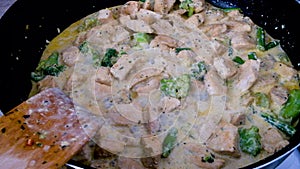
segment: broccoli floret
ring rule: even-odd
[[[139,43],[149,43],[151,39],[151,36],[149,34],[145,33],[137,32],[139,33],[134,33],[133,35],[136,42]]]
[[[93,60],[93,63],[95,67],[101,66],[101,62],[102,58],[98,51],[91,46],[89,44],[87,41],[84,41],[79,47],[80,52],[85,55],[91,55]]]
[[[193,15],[194,11],[194,5],[192,0],[185,0],[181,1],[181,2],[179,6],[179,8],[184,9],[188,12],[188,16],[189,16]]]
[[[176,144],[177,137],[178,131],[179,130],[175,128],[171,128],[166,137],[164,138],[162,146],[162,153],[161,157],[163,158],[167,158],[170,154],[171,152],[174,148]]]
[[[249,129],[245,128],[239,128],[238,131],[240,138],[240,146],[242,151],[244,152],[252,155],[255,156],[259,154],[262,148],[261,141],[261,137],[259,133],[259,128],[255,126],[251,126]]]
[[[56,51],[52,53],[46,60],[42,60],[38,65],[35,71],[31,73],[31,77],[33,81],[37,82],[41,80],[46,76],[49,75],[54,76],[58,76],[60,72],[62,72],[65,68],[65,66],[63,65],[59,65],[58,61],[59,55],[60,54]]]
[[[268,97],[265,93],[259,92],[258,92],[254,94],[255,98],[255,104],[260,107],[267,108],[269,108],[270,102]]]
[[[96,26],[100,24],[100,23],[96,16],[92,16],[90,17],[89,17],[85,19],[84,20],[82,24],[77,28],[77,31],[81,32],[84,31],[91,29],[91,28]]]
[[[101,62],[101,66],[110,67],[112,67],[113,64],[116,63],[116,62],[119,57],[118,53],[119,55],[119,53],[116,49],[110,48],[109,47],[106,51],[106,52]]]
[[[192,72],[191,76],[196,79],[200,81],[203,81],[204,79],[205,74],[207,73],[208,67],[205,63],[204,61],[201,61],[197,63],[192,65],[192,67],[191,72]]]
[[[178,77],[167,79],[163,79],[161,80],[161,84],[160,88],[166,95],[177,98],[182,98],[187,97],[190,86],[190,76],[185,74]]]
[[[291,118],[295,119],[299,117],[300,113],[300,90],[298,89],[294,89],[290,91],[289,96],[287,101],[284,105],[280,111],[280,115],[284,118],[287,119]]]

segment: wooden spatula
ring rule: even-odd
[[[10,111],[0,118],[0,168],[11,169],[45,169],[60,168],[77,153],[84,144],[90,139],[82,128],[80,121],[78,120],[72,100],[67,96],[58,88],[51,88],[41,92],[25,101]]]

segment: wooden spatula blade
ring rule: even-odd
[[[19,169],[26,168],[42,169],[59,168],[72,158],[89,139],[88,135],[83,131],[79,120],[78,120],[72,100],[67,96],[58,88],[50,88],[30,98],[14,108],[4,116],[0,118],[0,165],[8,169]]]

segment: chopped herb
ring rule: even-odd
[[[289,136],[293,136],[296,132],[296,129],[290,125],[281,120],[280,120],[276,117],[266,113],[261,113],[261,116],[265,121],[279,129],[281,131]]]
[[[201,158],[202,163],[203,162],[213,163],[214,162],[214,158],[213,155],[207,155]]]
[[[190,48],[175,48],[175,52],[177,55],[180,51],[187,50],[193,50]]]
[[[265,51],[275,47],[279,45],[279,43],[280,45],[279,40],[276,40],[269,42],[266,44],[265,39],[265,30],[263,28],[259,27],[258,26],[256,35],[257,41],[257,46],[256,44],[257,49],[259,49],[261,51]]]
[[[248,55],[248,59],[255,60],[257,60],[257,56],[255,52],[249,52]]]
[[[277,40],[273,41],[272,41],[266,44],[265,46],[265,50],[268,50],[275,47],[279,45],[281,43]]]
[[[241,57],[237,56],[234,58],[233,57],[233,61],[239,64],[243,64],[245,62]]]
[[[263,28],[259,27],[258,26],[256,34],[257,44],[256,46],[258,50],[263,51],[265,51],[265,33]]]

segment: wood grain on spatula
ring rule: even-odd
[[[7,169],[21,169],[25,168],[44,169],[59,168],[72,158],[89,139],[88,135],[82,130],[82,127],[77,117],[72,100],[67,96],[58,88],[52,88],[45,90],[25,101],[10,111],[4,116],[0,118],[0,166],[4,167]]]

